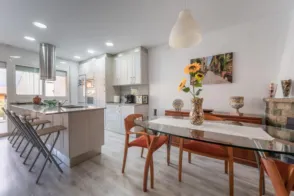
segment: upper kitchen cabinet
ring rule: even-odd
[[[113,85],[119,86],[122,85],[133,85],[148,84],[148,57],[147,50],[141,47],[123,53],[117,54],[114,60],[114,70]]]

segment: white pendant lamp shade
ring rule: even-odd
[[[171,31],[169,39],[169,43],[170,47],[175,48],[187,48],[198,44],[201,42],[202,38],[199,27],[191,14],[190,10],[184,9],[186,10],[181,11],[177,20]]]

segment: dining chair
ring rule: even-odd
[[[191,153],[195,154],[224,161],[225,174],[226,173],[230,174],[229,175],[229,182],[230,196],[234,196],[234,177],[233,156],[233,148],[231,147],[223,146],[202,141],[198,141],[192,140],[186,143],[183,138],[180,138],[179,153],[179,164],[178,179],[181,183],[182,179],[182,167],[183,151],[188,152],[188,160],[190,164],[191,162]],[[205,120],[216,121],[223,121],[224,119],[211,115],[207,114],[205,114]],[[199,137],[203,136],[203,132],[201,136]]]
[[[294,190],[294,165],[292,164],[288,164],[278,160],[269,158],[261,158],[260,178],[259,187],[259,195],[262,196],[262,186],[264,178],[264,172],[266,172],[270,179],[274,188],[274,190],[277,196],[289,196],[291,191]]]
[[[147,190],[148,172],[150,166],[150,176],[151,188],[154,188],[154,174],[153,157],[153,153],[161,147],[162,145],[167,144],[168,138],[167,136],[161,135],[162,136],[149,135],[145,129],[141,130],[142,131],[136,132],[132,131],[132,129],[136,127],[134,120],[139,119],[143,119],[143,115],[141,114],[131,114],[124,119],[125,125],[125,142],[124,153],[122,169],[122,173],[126,172],[125,171],[126,161],[128,152],[128,148],[133,147],[138,147],[142,148],[141,153],[141,158],[143,155],[143,149],[147,147],[148,151],[146,158],[144,170],[143,183],[143,191],[146,192]],[[138,137],[130,142],[129,139],[131,134],[136,134],[141,135]],[[167,147],[167,156],[169,156],[169,151]]]

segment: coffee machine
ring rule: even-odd
[[[125,103],[135,103],[135,96],[131,94],[127,94],[129,95],[125,95],[126,101]]]

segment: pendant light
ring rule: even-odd
[[[177,20],[171,31],[169,39],[169,43],[170,47],[175,48],[188,48],[198,44],[201,42],[202,38],[199,27],[196,21],[194,20],[190,10],[187,9],[187,5],[186,8],[180,12]]]

